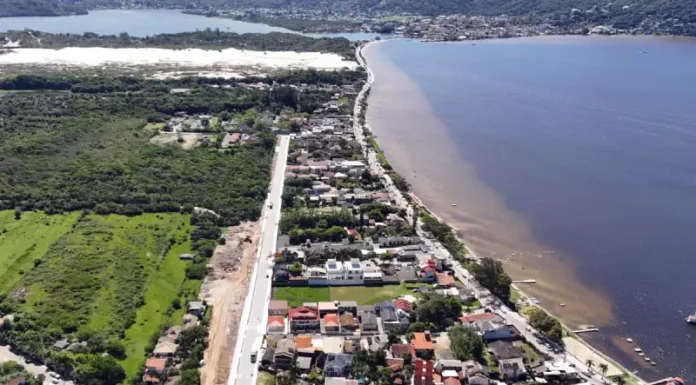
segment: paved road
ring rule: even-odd
[[[53,384],[53,378],[48,375],[49,372],[47,367],[44,365],[36,365],[29,362],[25,361],[23,357],[17,355],[10,350],[8,346],[0,346],[0,363],[11,361],[17,362],[23,366],[25,370],[35,375],[43,374],[46,378],[43,384],[49,385]],[[55,380],[56,384],[63,385],[74,385],[73,381],[67,381],[60,379],[62,380]]]
[[[242,316],[229,378],[228,385],[247,385],[255,383],[258,372],[258,366],[251,363],[250,358],[253,351],[258,350],[265,332],[267,320],[267,309],[271,294],[271,286],[272,276],[269,272],[272,268],[272,259],[267,257],[275,252],[280,216],[281,202],[288,151],[289,136],[279,136],[276,158],[270,189],[270,193],[265,204],[262,221],[262,231],[259,250],[258,259],[253,270]],[[272,202],[272,209],[267,209]]]

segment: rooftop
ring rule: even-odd
[[[430,350],[434,349],[434,345],[430,333],[426,332],[417,332],[413,334],[413,339],[411,340],[411,344],[415,350]]]

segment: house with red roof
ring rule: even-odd
[[[267,324],[267,333],[272,334],[281,334],[285,333],[285,317],[281,316],[269,316]]]
[[[400,298],[399,299],[395,299],[393,302],[396,309],[410,312],[411,311],[412,311],[412,304],[404,299]]]
[[[300,332],[318,332],[320,329],[320,320],[318,308],[314,306],[301,306],[296,308],[291,308],[288,313],[288,319],[290,324],[290,328],[293,333]]]
[[[413,337],[411,341],[411,345],[415,351],[417,355],[424,353],[428,353],[428,352],[432,353],[434,349],[434,344],[430,332],[426,331],[427,332],[419,332],[413,333]]]
[[[455,280],[453,276],[445,273],[438,273],[436,274],[438,287],[451,287],[455,286]]]
[[[416,353],[412,345],[408,344],[393,344],[392,343],[391,348],[392,357],[397,358],[403,358],[407,353],[410,354],[412,359],[416,358]]]
[[[323,319],[324,331],[327,333],[340,333],[340,327],[339,316],[333,312],[328,314],[324,315]]]
[[[434,362],[430,360],[426,361],[419,359],[415,360],[414,370],[413,385],[434,385]]]

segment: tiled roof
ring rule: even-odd
[[[149,358],[146,360],[145,367],[147,368],[151,368],[155,370],[155,371],[159,373],[163,373],[166,367],[167,362],[167,358]]]
[[[434,349],[434,345],[430,336],[430,335],[422,332],[413,333],[413,339],[410,341],[415,350],[430,350]]]
[[[328,327],[329,326],[339,326],[339,320],[338,315],[334,314],[326,314],[324,317],[324,325]]]
[[[284,321],[284,317],[282,316],[269,316],[268,319],[268,326],[284,326],[285,322]]]
[[[287,309],[288,305],[288,301],[284,300],[270,300],[268,308],[270,309],[277,310],[282,310]]]
[[[316,320],[319,316],[316,308],[304,306],[299,307],[291,309],[289,312],[289,317],[292,321],[294,319]]]
[[[446,274],[437,274],[437,279],[438,285],[445,286],[451,286],[455,284],[455,280],[453,276]]]
[[[394,299],[394,304],[397,309],[405,310],[410,311],[412,310],[412,307],[410,303],[404,299],[396,299],[395,301]]]
[[[412,346],[411,345],[403,344],[394,344],[391,346],[392,354],[395,357],[403,357],[406,353],[410,353],[413,359],[414,357],[415,359],[415,352]]]
[[[300,336],[296,336],[295,339],[295,345],[297,349],[305,349],[312,348],[312,337],[309,335],[302,335]]]
[[[480,321],[491,320],[495,319],[495,315],[492,313],[480,313],[478,314],[473,314],[461,317],[458,319],[463,323],[472,323]]]

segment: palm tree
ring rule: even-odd
[[[624,374],[621,375],[616,377],[615,378],[615,383],[618,385],[626,385],[627,381],[626,379],[626,375]]]
[[[609,367],[608,366],[606,363],[601,363],[598,365],[603,378],[605,377]]]
[[[591,359],[587,359],[585,362],[590,372],[592,372],[592,368],[594,365],[594,361]]]

